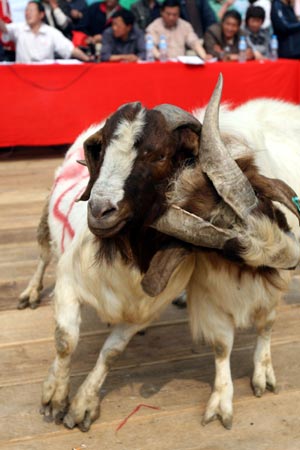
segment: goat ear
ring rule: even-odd
[[[197,133],[192,129],[187,126],[176,128],[175,132],[178,136],[179,147],[181,148],[184,153],[189,153],[195,156],[198,156],[199,152],[200,144],[200,137],[198,133]]]
[[[84,192],[79,199],[79,201],[83,200],[84,201],[88,200],[90,196],[91,190],[99,174],[101,156],[100,156],[102,144],[102,129],[92,135],[84,142],[83,147],[84,145],[85,160],[89,171],[90,177],[88,184]]]
[[[196,156],[198,155],[200,146],[200,138],[202,126],[198,119],[188,112],[174,105],[168,104],[160,104],[153,109],[162,113],[168,125],[170,130],[178,132],[181,137],[184,148],[192,152]]]
[[[271,200],[276,201],[282,204],[288,208],[292,213],[296,215],[300,224],[300,215],[297,207],[293,200],[298,198],[296,193],[284,181],[277,179],[272,179],[264,176],[259,173],[256,177],[258,187],[261,189],[262,195]]]
[[[179,244],[170,244],[168,247],[158,251],[151,260],[149,267],[142,280],[141,284],[144,291],[148,296],[154,297],[160,294],[166,287],[173,273],[181,262],[192,252],[182,246],[184,245],[177,243]]]

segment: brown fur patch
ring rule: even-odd
[[[225,344],[224,345],[221,341],[217,341],[213,343],[213,348],[217,359],[223,359],[227,357],[228,351]]]
[[[71,352],[70,338],[68,333],[58,326],[57,326],[55,330],[55,341],[57,353],[62,357],[64,357],[68,356]]]

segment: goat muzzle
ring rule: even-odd
[[[111,237],[117,234],[125,225],[131,216],[129,209],[126,205],[121,205],[121,206],[113,204],[109,199],[97,199],[91,198],[88,203],[88,225],[92,233],[100,237]]]

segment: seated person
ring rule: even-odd
[[[120,10],[121,8],[117,0],[106,0],[102,2],[98,2],[94,3],[88,7],[84,14],[82,21],[82,27],[81,31],[87,34],[86,44],[95,45],[102,42],[102,35],[105,29],[111,25],[112,20],[112,16],[115,12]]]
[[[264,21],[262,25],[262,29],[267,29],[270,33],[271,29],[271,20],[270,16],[271,10],[271,0],[249,0],[249,6],[259,6],[263,8],[265,13],[265,17]]]
[[[263,30],[262,25],[264,21],[265,16],[265,12],[263,8],[259,6],[250,6],[246,13],[245,25],[246,39],[248,45],[253,51],[255,59],[265,59],[269,57],[270,35],[268,30]]]
[[[278,39],[278,56],[281,58],[296,59],[300,59],[300,23],[298,20],[293,8],[293,0],[273,0],[271,8],[271,17],[274,33]]]
[[[133,12],[123,9],[113,14],[111,27],[104,31],[102,38],[101,59],[103,61],[108,61],[117,62],[121,61],[132,62],[145,59],[145,47],[144,32],[134,25],[134,17]]]
[[[0,19],[0,31],[7,34],[11,40],[15,41],[16,49],[16,61],[25,63],[32,62],[54,59],[55,52],[65,59],[72,57],[85,61],[89,61],[89,58],[79,49],[74,47],[71,41],[64,36],[59,30],[47,25],[43,22],[45,14],[43,5],[39,2],[33,0],[28,2],[25,12],[26,23],[15,24],[15,23],[6,24]]]
[[[211,55],[207,55],[190,23],[180,18],[180,4],[178,0],[165,0],[161,6],[161,17],[155,20],[147,27],[146,32],[147,34],[151,35],[155,46],[153,52],[155,58],[159,60],[159,52],[158,47],[161,34],[165,36],[167,43],[168,58],[175,58],[179,56],[185,55],[186,47],[190,48],[199,56],[204,59],[209,59]]]
[[[138,25],[141,30],[145,31],[146,27],[152,22],[156,19],[160,17],[160,4],[155,0],[139,0],[133,3],[130,8],[135,17],[136,24]]]
[[[208,28],[204,36],[204,47],[206,51],[221,60],[230,61],[237,61],[239,52],[238,43],[241,35],[245,36],[245,34],[240,28],[242,19],[240,14],[234,10],[228,10],[223,17],[221,23],[215,24]],[[247,48],[246,53],[246,60],[253,59],[254,56],[251,48]]]

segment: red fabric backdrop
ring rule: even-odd
[[[152,107],[160,103],[172,103],[188,110],[205,105],[209,99],[220,72],[224,75],[224,88],[222,101],[230,102],[235,106],[252,98],[271,97],[300,103],[300,61],[280,60],[276,62],[218,63],[202,66],[189,66],[179,63],[125,64],[114,64],[110,63],[73,65],[4,65],[0,67],[1,91],[0,101],[1,119],[0,147],[19,145],[50,145],[71,143],[78,134],[92,123],[100,121],[123,103],[139,100],[147,107]]]

